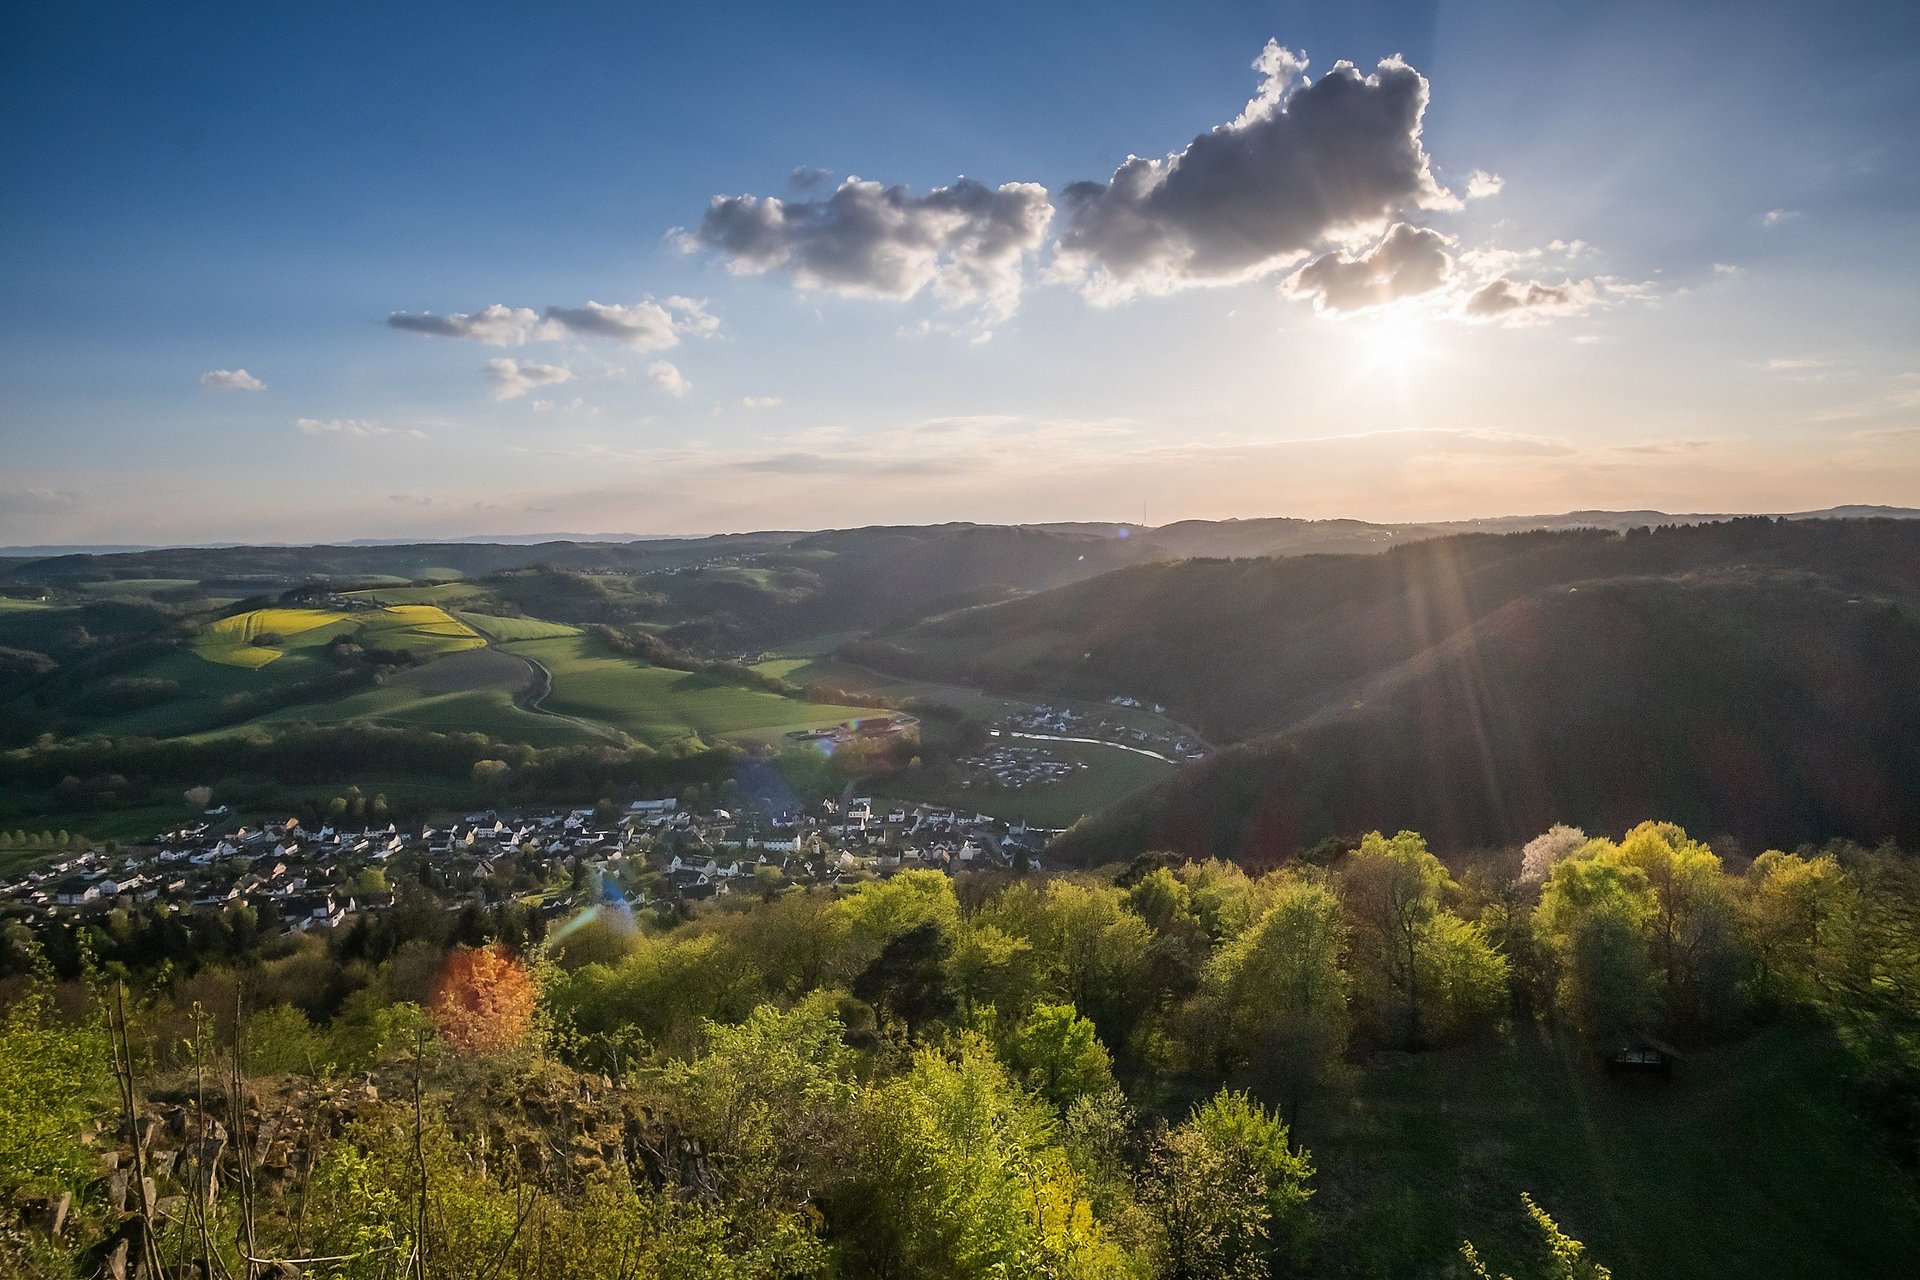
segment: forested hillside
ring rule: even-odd
[[[854,648],[865,661],[918,674],[1098,697],[1122,694],[1154,701],[1233,748],[1070,833],[1061,851],[1096,861],[1166,844],[1194,854],[1284,855],[1330,835],[1405,823],[1452,844],[1501,843],[1559,818],[1609,825],[1652,803],[1705,829],[1760,843],[1840,834],[1869,839],[1920,832],[1920,526],[1895,521],[1743,522],[1631,532],[1536,533],[1434,540],[1379,556],[1192,562],[1139,567],[1004,605],[965,611]]]
[[[1920,1062],[1908,1037],[1920,981],[1912,860],[1851,845],[1727,861],[1671,823],[1642,823],[1614,841],[1559,826],[1501,857],[1444,865],[1415,833],[1371,834],[1331,863],[1252,875],[1231,864],[1145,857],[1118,877],[1021,878],[905,871],[889,879],[756,896],[684,914],[636,909],[611,870],[590,910],[553,920],[517,893],[524,866],[498,867],[499,900],[449,913],[415,884],[397,883],[392,910],[309,936],[263,937],[235,911],[123,913],[0,941],[0,1216],[0,1271],[21,1276],[536,1276],[564,1280],[1009,1280],[1204,1280],[1476,1274],[1625,1279],[1899,1274],[1920,1242],[1912,1169],[1920,1153]],[[1608,1064],[1663,1062],[1666,1078],[1615,1079]]]

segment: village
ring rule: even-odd
[[[1207,747],[1181,728],[1163,721],[1147,727],[1116,715],[1091,715],[1067,707],[1041,704],[1007,714],[989,731],[993,736],[1035,740],[1103,743],[1139,752],[1174,763],[1204,759],[1208,753]],[[1156,717],[1165,715],[1165,707],[1121,695],[1109,699],[1109,704],[1118,708],[1152,712]]]
[[[29,924],[162,905],[191,909],[251,908],[263,930],[313,931],[393,908],[397,886],[419,886],[451,911],[519,898],[552,919],[615,896],[632,909],[683,910],[688,904],[744,893],[767,895],[790,887],[848,885],[914,868],[954,875],[976,872],[1037,873],[1051,830],[930,805],[876,810],[870,798],[848,797],[803,808],[690,811],[674,799],[642,800],[620,807],[472,812],[443,825],[393,823],[356,829],[328,825],[309,829],[295,818],[246,826],[220,809],[138,846],[71,853],[0,882],[0,917]]]

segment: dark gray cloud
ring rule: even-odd
[[[786,199],[748,195],[713,198],[698,228],[682,237],[683,246],[711,251],[738,274],[786,273],[800,286],[848,295],[906,299],[928,290],[951,305],[979,305],[1004,316],[1014,310],[1022,287],[1024,257],[1040,246],[1053,212],[1044,186],[1013,182],[996,188],[965,178],[918,196],[903,188],[849,177],[827,197]]]
[[[1353,311],[1431,292],[1446,285],[1452,277],[1454,261],[1448,250],[1453,241],[1439,232],[1399,222],[1373,248],[1355,257],[1343,252],[1328,253],[1308,263],[1287,280],[1285,290],[1291,296],[1311,299],[1318,310]]]
[[[1456,208],[1460,201],[1436,182],[1420,136],[1429,82],[1397,56],[1386,60],[1366,77],[1344,60],[1318,81],[1307,80],[1305,58],[1270,42],[1254,65],[1264,76],[1259,92],[1237,119],[1196,137],[1183,151],[1162,159],[1130,157],[1107,182],[1077,182],[1060,193],[1065,224],[1054,272],[1098,300],[1248,279],[1278,269],[1323,246],[1379,225],[1406,209]]]

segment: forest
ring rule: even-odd
[[[594,907],[554,923],[511,903],[453,913],[399,892],[394,911],[322,934],[265,937],[238,926],[185,928],[160,947],[121,912],[68,935],[57,958],[19,927],[4,937],[7,1012],[0,1036],[0,1270],[17,1276],[646,1277],[1231,1277],[1417,1275],[1543,1277],[1890,1274],[1920,1241],[1920,873],[1902,851],[1848,843],[1725,857],[1675,824],[1645,821],[1615,839],[1560,826],[1510,850],[1442,861],[1415,832],[1327,842],[1266,870],[1151,853],[1120,867],[1050,877],[924,873],[635,914],[610,882]]]

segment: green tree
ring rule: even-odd
[[[1079,1176],[1056,1139],[1056,1125],[1050,1109],[1012,1082],[983,1040],[964,1034],[950,1056],[927,1049],[915,1054],[911,1070],[869,1093],[864,1109],[868,1144],[857,1183],[847,1191],[841,1214],[849,1275],[919,1280],[990,1280],[1029,1276],[1079,1280],[1127,1274],[1127,1258],[1094,1212]]]
[[[1552,958],[1557,1010],[1596,1046],[1608,1047],[1624,1033],[1644,1027],[1655,1007],[1653,968],[1645,930],[1655,910],[1654,895],[1642,871],[1621,861],[1612,849],[1591,847],[1594,852],[1558,863],[1548,877],[1535,920]]]
[[[1352,934],[1351,955],[1356,1004],[1362,1019],[1377,1038],[1413,1049],[1471,1030],[1497,1007],[1499,991],[1506,981],[1506,966],[1478,926],[1465,922],[1445,908],[1442,897],[1456,889],[1446,870],[1417,833],[1403,831],[1391,838],[1369,832],[1346,864],[1340,882]]]
[[[1082,1095],[1099,1093],[1116,1087],[1109,1057],[1091,1022],[1079,1016],[1071,1004],[1042,1004],[1034,1006],[1013,1037],[1012,1058],[1032,1088],[1057,1106],[1065,1107]]]
[[[1244,1094],[1224,1090],[1194,1110],[1188,1121],[1164,1134],[1153,1157],[1147,1196],[1163,1234],[1165,1257],[1162,1273],[1168,1280],[1260,1280],[1280,1273],[1297,1245],[1305,1222],[1313,1169],[1308,1152],[1292,1150],[1287,1129],[1280,1119]]]
[[[1255,924],[1219,950],[1207,971],[1204,989],[1224,1057],[1250,1065],[1257,1076],[1285,1094],[1295,1115],[1311,1090],[1323,1080],[1345,1050],[1348,1032],[1348,979],[1340,963],[1347,933],[1341,903],[1322,881],[1290,876],[1278,889],[1273,904]]]
[[[931,1023],[951,1016],[958,1007],[946,967],[952,949],[948,934],[939,922],[931,919],[892,939],[854,981],[851,993],[900,1026],[909,1040],[916,1038]]]
[[[1522,1200],[1530,1221],[1539,1233],[1545,1257],[1541,1266],[1528,1274],[1542,1280],[1611,1280],[1610,1270],[1587,1257],[1584,1245],[1567,1234],[1549,1214],[1526,1193],[1522,1193]],[[1514,1280],[1513,1276],[1502,1273],[1497,1277],[1485,1266],[1472,1242],[1462,1242],[1460,1251],[1470,1276],[1477,1280]]]

